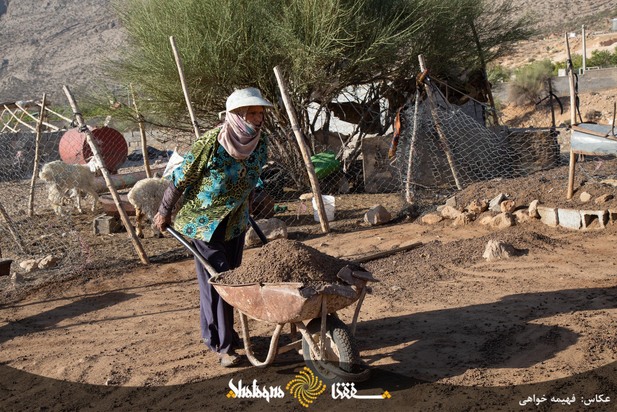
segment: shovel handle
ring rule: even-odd
[[[267,237],[265,235],[258,225],[250,215],[249,216],[249,220],[250,224],[264,245],[268,243]]]
[[[218,273],[212,266],[201,254],[184,236],[171,227],[167,227],[166,230],[195,256],[195,257],[204,267],[210,274],[212,276],[216,276]]]

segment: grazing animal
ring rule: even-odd
[[[67,164],[59,160],[44,164],[38,176],[47,182],[52,186],[56,186],[55,190],[50,188],[50,196],[56,197],[60,194],[64,194],[69,193],[70,197],[74,197],[77,210],[82,214],[81,201],[81,193],[86,193],[92,196],[93,202],[91,210],[94,211],[99,201],[99,196],[95,189],[94,175],[92,174],[87,166],[76,164]]]
[[[163,237],[162,233],[157,229],[153,223],[154,217],[157,212],[165,191],[171,182],[168,179],[154,177],[139,180],[128,193],[128,200],[135,209],[136,217],[136,233],[140,238],[144,238],[143,229],[143,219],[145,215],[150,220],[152,229],[156,237]]]

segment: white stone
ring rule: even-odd
[[[557,209],[543,206],[538,206],[537,211],[540,216],[540,220],[545,224],[551,226],[558,226],[558,218]]]
[[[37,269],[38,269],[38,264],[36,260],[34,259],[29,259],[23,261],[19,263],[19,266],[27,273],[29,273]]]
[[[45,269],[56,266],[58,259],[52,255],[48,255],[38,261],[38,268],[41,269]]]
[[[577,230],[581,228],[582,224],[582,219],[581,214],[579,210],[570,209],[566,209],[558,208],[558,221],[559,225],[563,227]]]
[[[500,194],[493,198],[489,203],[489,210],[490,210],[494,212],[501,212],[500,207],[501,202],[505,200],[507,197],[504,193],[500,193]]]
[[[540,216],[537,210],[537,208],[539,204],[539,200],[535,199],[530,204],[528,209],[528,213],[531,218],[539,218]]]
[[[486,246],[482,257],[489,261],[496,260],[504,258],[510,258],[516,254],[516,249],[511,245],[502,241],[493,240],[489,240]]]

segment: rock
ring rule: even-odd
[[[281,220],[277,218],[272,218],[268,219],[262,219],[255,221],[266,237],[269,242],[276,239],[286,239],[288,236],[286,224]],[[262,245],[262,243],[254,229],[250,227],[246,234],[245,243],[245,247],[248,248]]]
[[[486,226],[492,224],[492,223],[494,216],[490,214],[487,214],[483,216],[477,221],[481,224]]]
[[[311,200],[313,197],[313,193],[303,193],[299,198],[299,199],[304,201],[307,200]]]
[[[531,220],[529,213],[522,209],[518,210],[516,210],[513,214],[515,218],[517,223],[522,223],[527,222]]]
[[[376,225],[385,224],[391,220],[391,214],[386,208],[381,205],[374,205],[365,213],[364,218],[364,222],[372,226]]]
[[[516,249],[511,245],[502,241],[493,240],[489,240],[486,246],[482,257],[489,261],[496,260],[504,258],[509,258],[516,255]]]
[[[506,213],[500,213],[492,218],[490,226],[495,229],[502,229],[510,227],[515,225],[514,215]]]
[[[447,206],[445,205],[440,205],[436,207],[436,211],[440,213],[441,213],[441,211]]]
[[[464,213],[462,213],[454,219],[453,225],[458,226],[462,226],[467,225],[474,220],[475,214],[468,212]]]
[[[516,203],[512,200],[505,200],[500,203],[500,208],[501,212],[506,213],[513,213],[516,208]]]
[[[29,273],[37,269],[38,269],[38,264],[36,260],[34,259],[29,259],[23,261],[19,263],[19,266],[27,273]]]
[[[612,186],[617,187],[617,179],[605,179],[600,181],[601,184],[611,185]]]
[[[16,287],[20,285],[24,282],[24,279],[22,275],[16,272],[14,272],[10,277],[13,287]]]
[[[421,218],[422,223],[428,224],[430,225],[435,224],[440,222],[444,219],[441,215],[434,213],[430,213],[425,215]]]
[[[45,269],[56,266],[58,259],[52,255],[48,255],[38,261],[38,268],[41,269]]]
[[[441,214],[444,218],[451,219],[455,219],[460,215],[463,213],[458,210],[450,206],[446,206],[441,210]]]
[[[446,200],[445,205],[448,206],[455,208],[457,207],[457,205],[456,196],[453,196]]]
[[[493,198],[489,203],[489,210],[493,211],[498,213],[501,212],[500,207],[501,202],[507,199],[507,197],[504,193],[500,193],[500,194]]]
[[[558,226],[558,216],[557,209],[555,208],[546,207],[542,206],[538,206],[537,211],[540,216],[540,220],[545,224],[549,226]]]
[[[531,218],[539,218],[540,216],[537,210],[538,204],[539,204],[539,200],[536,199],[531,202],[528,209],[528,213]]]
[[[476,199],[471,202],[466,208],[466,210],[477,215],[478,215],[488,210],[488,202],[485,200]]]
[[[611,194],[603,194],[595,199],[594,202],[594,203],[599,205],[602,204],[603,204],[613,199],[615,197]]]
[[[581,202],[586,203],[590,201],[592,197],[588,192],[582,192],[579,197]]]

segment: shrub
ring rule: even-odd
[[[509,84],[509,99],[516,104],[520,105],[536,102],[548,94],[548,80],[551,76],[553,71],[553,66],[549,59],[534,62],[517,70],[514,79]]]

